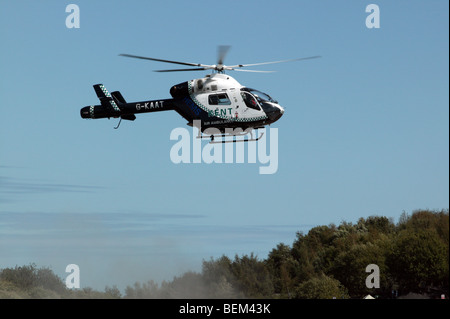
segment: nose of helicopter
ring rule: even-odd
[[[284,108],[277,104],[273,113],[272,118],[272,119],[274,122],[281,118],[281,117],[284,113]]]
[[[279,105],[280,104],[270,103],[265,103],[262,105],[265,112],[271,122],[272,123],[278,120],[284,113],[284,108]]]

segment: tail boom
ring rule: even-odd
[[[122,95],[118,90],[110,94],[104,86],[103,84],[97,84],[93,86],[97,96],[99,98],[101,105],[96,105],[86,106],[80,110],[81,117],[86,119],[113,118],[120,118],[134,121],[136,118],[135,114],[140,113],[158,112],[168,110],[173,110],[173,106],[172,99],[153,100],[138,102],[127,103]]]
[[[81,109],[80,113],[82,118],[89,119],[109,118],[113,117],[116,118],[121,117],[124,119],[134,118],[132,115],[140,113],[160,112],[161,111],[173,110],[173,106],[172,99],[162,99],[160,100],[153,100],[138,102],[127,103],[123,104],[119,104],[120,111],[117,112],[106,106],[104,104],[98,105],[87,106]]]

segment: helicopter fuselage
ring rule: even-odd
[[[170,89],[171,99],[164,99],[127,103],[118,91],[110,93],[101,84],[93,85],[102,105],[85,106],[80,112],[82,118],[108,118],[112,117],[132,120],[136,118],[134,114],[174,110],[188,121],[188,125],[192,126],[195,121],[201,121],[201,130],[203,131],[211,127],[218,128],[222,133],[227,128],[241,128],[245,130],[249,128],[257,128],[274,123],[283,115],[284,109],[274,100],[266,94],[243,86],[233,78],[225,74],[216,73],[201,78],[188,81],[175,85]]]

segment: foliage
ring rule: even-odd
[[[117,286],[106,287],[104,292],[96,291],[88,287],[82,289],[72,290],[67,289],[60,278],[48,268],[38,268],[33,264],[0,270],[0,298],[224,298],[228,299],[233,298],[360,298],[368,294],[377,295],[383,298],[390,298],[392,289],[399,290],[401,294],[433,292],[445,293],[448,297],[449,277],[449,211],[418,210],[409,215],[404,212],[396,226],[391,219],[383,216],[371,216],[365,219],[361,218],[354,224],[344,221],[339,225],[318,226],[313,228],[306,234],[298,232],[292,246],[281,243],[271,250],[266,259],[260,259],[253,254],[240,256],[236,255],[233,260],[226,256],[203,262],[201,273],[188,272],[168,282],[163,281],[160,285],[151,280],[126,287],[123,297]],[[380,272],[380,288],[367,288],[365,283],[368,275],[365,268],[370,264],[377,264]]]
[[[16,293],[25,297],[34,298],[54,298],[59,295],[63,295],[68,291],[61,279],[52,272],[51,269],[45,267],[38,269],[34,263],[27,266],[17,266],[14,268],[5,268],[0,271],[0,282],[4,288],[2,289],[4,294],[9,295],[4,291],[8,291]]]
[[[301,299],[345,299],[349,298],[346,288],[337,280],[323,274],[317,277],[314,277],[300,284],[296,289],[296,298]]]
[[[436,232],[432,232],[423,230],[417,230],[413,232],[402,231],[396,238],[391,252],[388,257],[388,264],[393,275],[397,280],[401,288],[415,292],[419,292],[429,286],[436,284],[442,285],[448,276],[448,259],[447,248],[444,243],[440,239]]]

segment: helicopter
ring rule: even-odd
[[[84,107],[80,111],[81,117],[85,119],[120,118],[118,125],[113,128],[118,128],[122,120],[135,121],[136,114],[166,111],[170,110],[175,111],[188,121],[187,126],[195,126],[199,128],[199,134],[196,138],[209,138],[211,143],[246,142],[259,140],[264,132],[259,137],[253,138],[253,131],[271,124],[279,120],[284,113],[284,108],[269,95],[260,91],[241,85],[237,80],[225,73],[225,71],[238,71],[264,73],[269,73],[275,71],[266,71],[242,69],[246,67],[313,59],[321,57],[316,56],[260,63],[231,65],[224,65],[224,58],[231,46],[219,46],[217,63],[213,65],[183,62],[126,54],[119,54],[119,56],[188,66],[191,68],[156,70],[154,72],[176,72],[212,70],[212,73],[199,78],[183,82],[170,87],[171,98],[128,103],[119,91],[109,92],[102,83],[93,85],[96,94],[100,101],[100,105],[92,105]],[[228,136],[249,135],[251,137],[241,140],[224,140]],[[215,137],[224,137],[220,142],[215,141]],[[214,133],[209,133],[211,128],[215,128]]]

